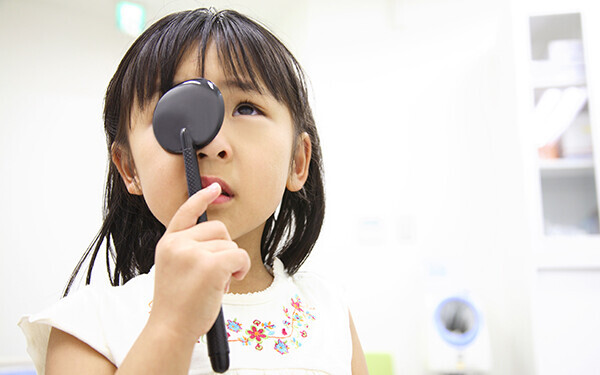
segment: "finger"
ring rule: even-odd
[[[198,219],[206,210],[209,204],[213,202],[221,193],[221,188],[218,183],[214,183],[199,191],[182,204],[174,215],[167,227],[166,232],[174,232],[186,229],[196,225]]]
[[[221,240],[214,240],[210,241],[202,241],[202,249],[209,252],[215,253],[223,251],[233,250],[238,249],[238,245],[233,241]]]
[[[197,241],[224,240],[231,241],[230,235],[225,224],[220,221],[216,220],[211,220],[196,225],[180,233],[184,234],[186,236]]]
[[[217,253],[215,253],[215,257],[217,257],[218,261],[224,268],[227,273],[238,280],[242,280],[250,270],[251,263],[250,258],[247,252],[243,249],[237,248],[239,249],[234,249]]]

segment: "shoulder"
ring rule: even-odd
[[[345,288],[339,281],[312,269],[299,271],[291,277],[299,292],[301,306],[305,305],[314,314],[314,318],[312,330],[313,334],[322,344],[321,350],[329,352],[336,358],[335,362],[337,371],[332,372],[350,373],[350,367],[353,349],[353,341],[351,329],[349,309]]]
[[[326,276],[319,272],[314,270],[300,270],[290,278],[298,287],[298,288],[307,293],[318,295],[334,300],[342,304],[347,305],[346,298],[346,291],[342,284],[337,280],[335,280],[328,276]]]
[[[338,322],[340,330],[349,328],[349,309],[345,289],[342,284],[337,281],[314,270],[300,270],[290,278],[295,285],[301,297],[306,304],[314,306],[321,316],[328,316]]]

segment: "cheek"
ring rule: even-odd
[[[151,133],[151,137],[145,134],[132,145],[132,151],[135,163],[136,171],[145,201],[153,214],[163,225],[167,226],[176,211],[187,198],[187,186],[185,180],[185,170],[181,156],[165,152]]]
[[[179,183],[179,176],[184,174],[183,167],[180,171],[176,166],[180,163],[178,163],[169,168],[155,168],[156,175],[151,177],[152,180],[141,178],[142,188],[145,201],[153,214],[163,225],[167,226],[173,216],[177,210],[187,199],[187,188],[184,181]]]
[[[259,191],[263,191],[267,196],[274,197],[272,205],[273,210],[277,206],[285,190],[290,169],[291,157],[291,144],[289,148],[285,141],[280,143],[271,143],[271,146],[263,148],[257,152],[259,156],[258,160],[254,164],[252,170],[256,171],[253,176],[254,184]]]

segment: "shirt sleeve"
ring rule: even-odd
[[[104,337],[99,311],[100,291],[91,287],[86,287],[62,299],[50,307],[36,314],[23,316],[18,324],[27,338],[27,350],[33,361],[39,375],[45,374],[45,366],[49,336],[52,328],[57,328],[75,337],[88,345],[114,363],[113,359]]]

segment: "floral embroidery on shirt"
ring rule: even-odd
[[[253,326],[251,330],[247,330],[246,333],[250,335],[249,339],[251,340],[255,340],[259,342],[264,338],[266,337],[266,334],[264,334],[264,329],[259,329],[257,330],[256,326]]]
[[[277,343],[275,345],[274,349],[278,352],[283,355],[288,353],[288,347],[285,342],[281,341],[281,339],[278,339]],[[295,337],[293,340],[295,341]]]
[[[241,324],[237,322],[237,319],[232,320],[234,321],[228,320],[227,323],[227,329],[236,333],[240,331],[242,328]]]
[[[288,354],[290,349],[299,349],[302,345],[302,339],[307,338],[311,322],[317,318],[303,305],[299,296],[295,295],[291,300],[290,304],[291,308],[287,306],[283,306],[283,313],[282,322],[280,326],[270,321],[266,322],[262,322],[256,318],[249,329],[242,329],[242,324],[236,321],[237,319],[227,321],[226,327],[228,332],[228,342],[238,342],[245,346],[253,345],[255,349],[259,351],[263,350],[267,342],[272,342],[272,346],[274,350],[282,355]]]

